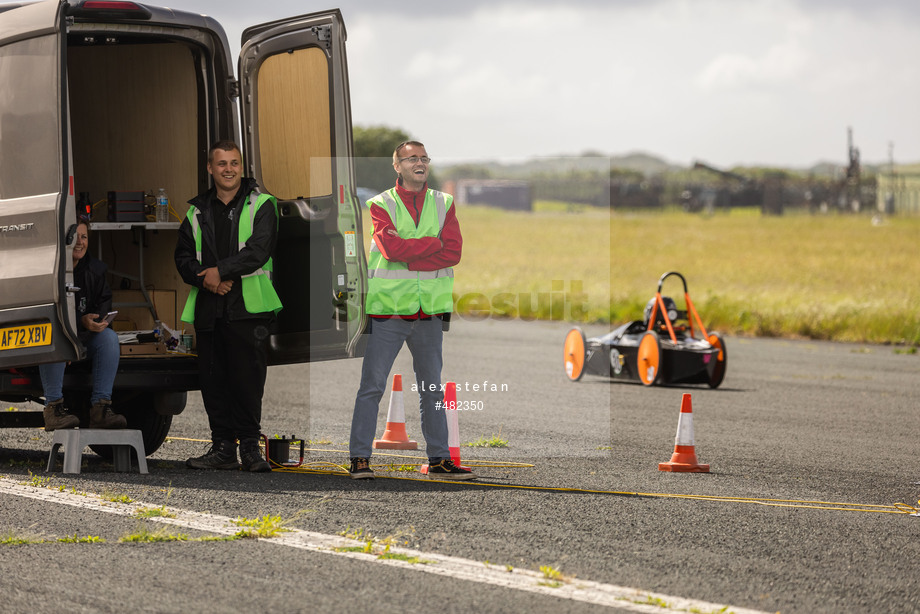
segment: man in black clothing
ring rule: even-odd
[[[192,286],[182,317],[183,321],[194,322],[197,340],[201,392],[211,430],[212,446],[203,456],[187,459],[187,467],[197,469],[235,469],[240,467],[237,461],[237,439],[243,470],[260,472],[272,470],[259,450],[261,405],[266,375],[266,346],[275,315],[282,305],[271,284],[272,254],[277,234],[277,203],[274,197],[259,193],[255,180],[242,177],[241,152],[232,141],[221,141],[211,146],[207,167],[215,186],[189,201],[192,206],[180,228],[175,254],[176,266],[184,281]]]

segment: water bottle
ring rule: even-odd
[[[156,222],[161,223],[168,222],[169,218],[168,207],[168,197],[164,188],[160,188],[156,197]]]

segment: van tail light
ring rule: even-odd
[[[10,368],[10,376],[9,383],[14,386],[27,386],[31,384],[31,378],[15,368]]]
[[[135,2],[107,0],[85,0],[72,7],[70,14],[74,16],[87,18],[128,19],[151,19],[152,13],[148,8]]]

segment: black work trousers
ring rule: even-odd
[[[215,320],[213,330],[196,331],[201,392],[210,425],[212,441],[256,439],[261,435],[261,419],[262,399],[267,370],[266,361],[266,346],[268,338],[267,320],[260,319],[227,320],[222,318]]]

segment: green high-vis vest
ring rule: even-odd
[[[366,313],[373,315],[414,315],[421,309],[424,313],[432,315],[451,312],[453,308],[453,269],[449,267],[433,271],[409,271],[407,263],[387,261],[373,240],[372,240],[368,260],[368,292],[366,302]],[[439,236],[444,224],[447,212],[453,205],[452,195],[428,189],[417,226],[403,204],[395,187],[368,200],[368,207],[375,204],[387,211],[400,237],[406,239]]]
[[[277,314],[282,308],[281,302],[272,284],[271,278],[273,269],[273,259],[269,258],[267,262],[259,269],[242,277],[242,291],[245,307],[248,312],[254,314],[272,311]],[[238,236],[238,247],[241,251],[252,234],[255,216],[259,209],[265,202],[270,201],[277,211],[277,200],[270,195],[260,193],[254,205],[250,204],[250,196],[247,196],[240,214]],[[196,258],[200,264],[202,261],[202,233],[198,217],[202,211],[193,206],[188,209],[187,217],[191,225],[196,247]],[[181,316],[182,321],[193,323],[198,292],[198,287],[192,287]]]

